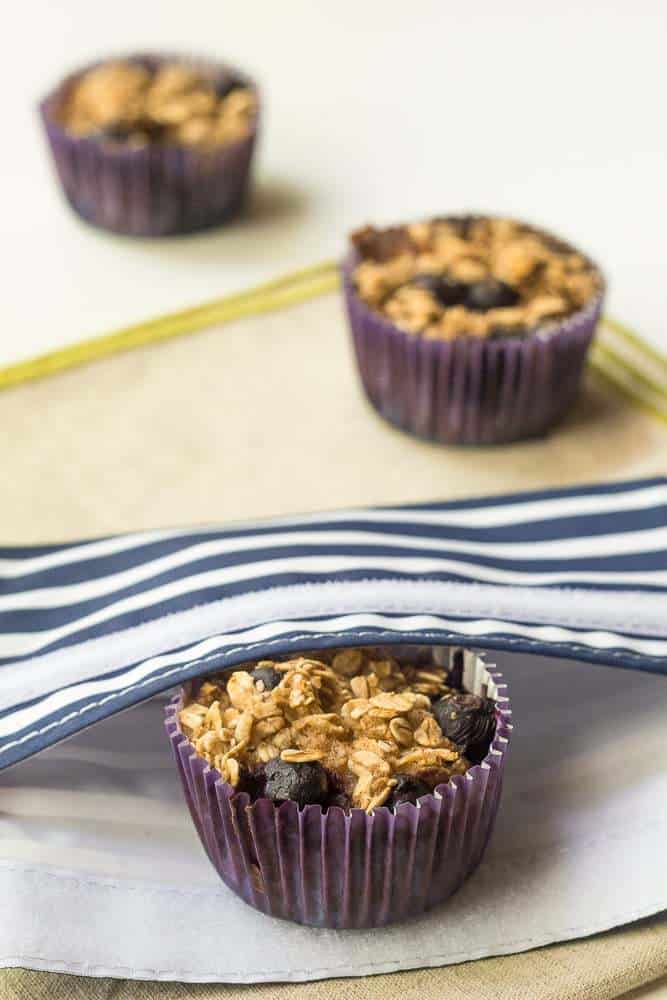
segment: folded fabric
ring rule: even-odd
[[[371,978],[334,979],[305,984],[216,985],[185,983],[138,982],[134,980],[101,979],[15,969],[0,974],[0,995],[4,986],[9,997],[29,997],[33,1000],[336,1000],[343,995],[349,1000],[381,1000],[388,996],[400,996],[407,1000],[516,1000],[523,998],[539,1000],[607,1000],[626,995],[627,991],[664,976],[667,944],[667,918],[657,918],[584,940],[522,953],[451,966],[388,974]],[[654,1000],[665,995],[656,982],[656,992],[649,992]]]
[[[198,674],[233,666],[251,657],[343,644],[433,642],[546,654],[667,673],[667,480],[663,478],[439,504],[339,511],[230,526],[153,531],[64,545],[0,549],[0,767],[8,766],[100,720]]]

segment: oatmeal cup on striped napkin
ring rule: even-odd
[[[498,675],[476,655],[457,650],[438,658],[433,650],[372,647],[322,651],[246,664],[229,674],[213,676],[187,686],[168,708],[167,726],[189,808],[203,844],[220,877],[248,903],[268,913],[312,925],[344,928],[378,926],[418,914],[449,897],[478,865],[491,832],[499,800],[510,722],[509,702]]]

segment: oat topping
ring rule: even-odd
[[[104,63],[88,71],[75,81],[68,92],[61,108],[61,120],[72,134],[138,146],[154,142],[203,147],[215,147],[239,140],[247,135],[257,110],[257,101],[253,90],[228,78],[220,80],[184,63],[168,62],[153,70],[140,61],[119,60]]]
[[[358,294],[368,305],[387,316],[403,330],[430,338],[449,340],[462,336],[482,338],[524,335],[547,327],[580,309],[602,290],[602,278],[592,263],[563,242],[523,224],[505,218],[461,217],[380,229],[369,226],[352,235],[352,241],[362,259],[353,273]]]
[[[447,686],[447,671],[441,667],[417,662],[405,664],[377,649],[348,649],[300,656],[283,661],[259,661],[225,676],[210,677],[197,686],[178,716],[182,727],[196,749],[232,786],[258,794],[269,794],[275,787],[293,789],[283,795],[301,803],[308,801],[357,807],[370,811],[377,806],[407,801],[411,787],[421,794],[471,767],[462,747],[444,736],[433,708],[457,692]],[[318,789],[314,799],[307,789]]]

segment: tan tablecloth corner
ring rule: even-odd
[[[389,426],[371,410],[360,389],[338,296],[326,296],[277,312],[254,316],[194,335],[150,346],[0,393],[0,462],[6,471],[0,496],[0,537],[5,543],[52,541],[169,525],[259,517],[353,505],[445,499],[654,475],[667,469],[667,426],[633,407],[591,376],[567,421],[545,438],[502,447],[450,448],[419,441]]]
[[[382,1000],[399,996],[403,1000],[611,1000],[667,974],[667,916],[661,916],[587,939],[508,956],[450,966],[369,977],[324,980],[305,984],[262,984],[249,986],[142,982],[93,978],[19,970],[0,971],[0,999],[5,1000],[306,1000],[338,1000],[342,995],[348,1000]]]

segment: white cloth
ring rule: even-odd
[[[561,661],[496,655],[510,685],[515,725],[498,825],[481,868],[450,902],[417,921],[380,930],[339,932],[305,928],[257,914],[222,885],[203,854],[186,810],[162,728],[163,699],[150,701],[0,775],[0,965],[138,978],[239,982],[312,979],[447,964],[490,955],[516,952],[551,942],[585,936],[659,911],[667,906],[667,869],[663,860],[667,829],[667,775],[664,761],[667,685],[663,677]]]

